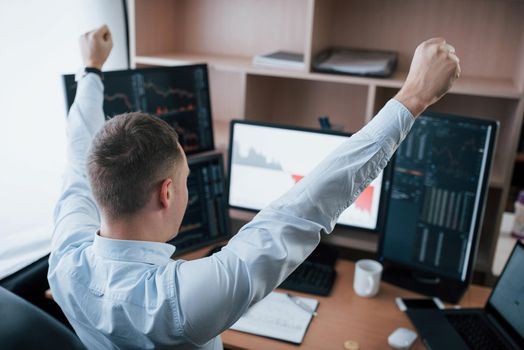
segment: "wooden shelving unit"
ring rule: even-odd
[[[252,65],[250,57],[213,55],[207,54],[169,53],[152,56],[135,56],[135,64],[162,66],[169,66],[185,64],[207,63],[211,68],[221,71],[227,71],[258,75],[301,79],[359,85],[393,88],[401,88],[408,72],[397,72],[390,78],[372,78],[342,75],[326,74],[307,71],[289,70],[277,68],[263,68]],[[521,93],[512,79],[498,79],[462,76],[452,88],[451,93],[488,97],[496,97],[514,99],[520,98]]]
[[[415,47],[428,37],[443,36],[454,46],[461,60],[462,75],[447,96],[430,108],[434,111],[499,120],[500,127],[476,269],[489,275],[514,163],[524,111],[524,1],[510,0],[264,0],[129,0],[131,57],[133,66],[168,66],[195,63],[208,63],[217,148],[227,150],[230,119],[240,118],[278,122],[303,126],[317,126],[317,116],[329,115],[332,122],[352,131],[359,129],[397,92],[404,82]],[[324,74],[312,72],[311,63],[316,54],[329,46],[347,46],[373,49],[394,50],[399,52],[398,72],[386,79]],[[304,53],[306,67],[302,70],[269,69],[253,66],[251,62],[254,55],[283,50]],[[370,251],[376,250],[377,236],[357,233],[344,230],[331,237],[332,243]]]

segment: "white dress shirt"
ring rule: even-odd
[[[53,295],[84,344],[91,349],[223,349],[219,334],[238,320],[246,310],[273,290],[312,252],[319,242],[321,232],[331,233],[338,217],[384,167],[413,124],[414,118],[402,104],[391,99],[370,123],[351,137],[289,191],[262,211],[233,237],[223,250],[209,257],[191,261],[171,260],[175,247],[165,243],[108,239],[95,234],[100,226],[100,213],[92,196],[86,173],[86,158],[93,136],[103,125],[103,84],[96,74],[88,74],[79,82],[75,100],[68,117],[67,126],[69,151],[63,191],[54,213],[55,224],[48,276]]]

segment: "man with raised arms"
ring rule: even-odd
[[[103,82],[100,71],[112,48],[111,32],[104,26],[81,36],[80,42],[86,73],[79,81],[76,96],[67,119],[68,145],[68,163],[65,171],[63,191],[54,213],[54,230],[48,277],[54,297],[84,344],[91,349],[222,349],[220,334],[238,320],[248,308],[276,288],[316,247],[322,233],[330,234],[338,217],[385,166],[421,112],[447,92],[460,73],[459,62],[452,47],[440,38],[430,39],[417,46],[406,81],[400,90],[370,122],[318,165],[312,172],[281,197],[273,202],[240,230],[221,251],[209,257],[191,261],[171,260],[175,247],[166,243],[175,236],[180,226],[188,201],[186,181],[189,173],[186,157],[172,128],[158,118],[142,113],[130,113],[117,116],[105,123],[103,109]]]

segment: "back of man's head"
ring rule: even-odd
[[[87,164],[89,179],[95,199],[106,216],[112,219],[125,218],[136,213],[146,205],[155,187],[160,185],[164,179],[173,178],[175,171],[175,163],[182,159],[178,145],[178,137],[174,129],[165,122],[156,117],[143,113],[138,112],[123,114],[115,117],[108,121],[95,137],[90,150]]]

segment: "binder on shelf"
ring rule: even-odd
[[[299,70],[305,68],[304,59],[304,55],[300,53],[284,51],[277,51],[262,55],[257,55],[253,57],[253,65],[258,66],[278,68],[298,69]]]

